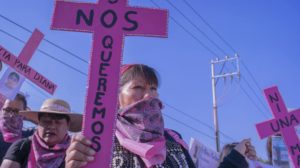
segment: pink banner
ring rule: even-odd
[[[11,67],[19,73],[25,77],[30,80],[37,85],[42,88],[46,91],[51,94],[53,94],[57,86],[55,84],[39,73],[22,61],[15,56],[3,47],[0,44],[0,60],[2,61]]]
[[[124,36],[130,35],[167,37],[167,23],[168,13],[164,10],[136,8],[128,7],[126,0],[119,1],[117,0],[102,0],[96,4],[88,3],[78,3],[62,1],[56,1],[55,9],[53,19],[52,28],[55,29],[88,32],[93,32],[93,39],[92,54],[90,60],[87,94],[85,105],[85,110],[83,126],[83,134],[93,142],[92,148],[96,151],[95,160],[86,166],[92,168],[97,167],[101,167],[105,168],[110,167],[115,123],[117,108],[119,81],[119,74],[122,55],[123,43]]]
[[[272,87],[264,90],[265,96],[267,100],[272,112],[275,119],[274,119],[264,122],[257,124],[256,125],[257,130],[260,137],[260,138],[264,138],[273,135],[277,133],[281,133],[282,136],[287,147],[290,157],[293,161],[295,168],[296,168],[300,167],[300,143],[294,127],[299,124],[300,118],[300,110],[295,110],[288,112],[288,111],[277,87]]]

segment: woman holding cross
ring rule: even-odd
[[[157,90],[159,83],[158,78],[154,69],[145,65],[139,64],[133,64],[131,65],[125,65],[121,67],[121,74],[119,96],[119,110],[117,116],[113,155],[111,165],[113,167],[135,168],[140,167],[187,167],[191,168],[195,167],[187,150],[187,146],[178,133],[165,128],[161,110],[163,106],[161,101],[159,100]],[[91,142],[82,135],[77,134],[73,138],[70,146],[67,151],[66,161],[66,167],[70,168],[81,167],[94,160],[95,151],[91,148],[90,149]]]

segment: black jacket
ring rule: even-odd
[[[218,168],[248,168],[249,166],[244,156],[242,155],[237,151],[233,149],[224,159],[223,162],[221,162]]]

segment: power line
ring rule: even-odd
[[[255,96],[259,102],[264,108],[267,113],[268,111],[268,107],[267,109],[266,103],[265,105],[261,99],[261,97],[257,95],[257,94],[253,88],[250,84],[248,80],[245,80],[247,79],[243,76],[241,76],[241,79],[245,79],[244,80],[248,87]],[[256,86],[259,90],[263,90],[259,87],[257,80],[254,77],[253,75],[249,70],[245,63],[241,60],[243,66],[246,70],[256,85]],[[246,93],[245,89],[242,89],[244,93],[245,93],[248,98],[249,98],[249,94],[247,93]],[[261,108],[258,108],[261,113],[263,112],[259,109]],[[256,104],[254,105],[257,107],[259,107]],[[268,117],[267,118],[265,113],[264,115],[267,119]],[[253,100],[250,101],[254,102]],[[232,63],[231,65],[233,66]]]
[[[164,103],[165,105],[174,110],[183,114],[187,117],[201,124],[202,125],[206,126],[207,127],[212,130],[214,130],[214,128],[208,124],[192,116],[187,113],[183,112],[185,111],[180,110],[177,108],[165,102]],[[221,134],[225,137],[233,141],[235,141],[234,138],[231,137],[220,131]]]
[[[88,61],[87,61],[83,59],[77,55],[76,55],[68,50],[63,48],[56,44],[46,39],[44,39],[45,41],[54,46],[58,48],[72,56],[77,59],[83,62],[84,63],[88,64]]]
[[[248,81],[246,80],[247,79],[242,76],[241,77],[241,78],[242,79],[246,82],[246,83],[248,86],[252,91],[257,99],[258,101],[259,99],[260,104],[263,106],[266,111],[268,111],[268,107],[267,109],[266,104],[263,103],[260,97],[262,96],[258,96],[251,86],[250,85]]]
[[[214,29],[193,7],[185,0],[183,0],[188,7],[202,20],[202,22],[206,24],[227,46],[232,49],[233,53],[236,53],[235,49],[216,31]],[[229,56],[223,49],[208,37],[206,33],[205,33],[189,19],[177,8],[176,8],[174,4],[173,4],[168,0],[166,1],[171,5],[188,20],[191,24],[195,25],[200,32],[212,43],[225,55],[227,55]],[[224,62],[220,71],[219,74],[221,74],[226,64],[226,62]],[[219,79],[216,80],[216,86],[219,80]]]
[[[170,15],[169,16],[174,23],[180,27],[193,38],[204,48],[213,55],[219,58],[217,54],[208,47],[198,38],[192,33],[183,26],[175,19]],[[160,6],[152,0],[150,0],[156,7],[160,8]]]
[[[245,90],[242,86],[243,85],[239,85],[242,90],[248,98],[252,103],[254,106],[255,104],[255,106],[263,117],[264,116],[267,120],[268,116],[266,116],[266,114],[262,112],[262,111],[258,105],[257,107],[257,104],[255,102]]]
[[[182,125],[183,125],[188,128],[192,129],[194,131],[207,137],[213,140],[214,140],[214,137],[211,136],[193,127],[192,127],[185,123],[176,119],[175,118],[170,116],[166,114],[163,114],[164,116],[172,120],[176,121],[176,122],[181,124]]]
[[[196,37],[184,27],[180,24],[171,16],[170,16],[175,23],[183,29],[202,45],[202,47],[203,47],[207,50],[212,54],[216,56],[217,56],[217,54],[211,50],[205,45]],[[75,57],[80,59],[82,61],[86,63],[87,63],[87,61],[83,60],[78,56],[70,51],[67,50],[50,41],[45,38],[44,39],[45,41],[60,49],[65,52]],[[13,24],[17,26],[30,33],[32,33],[32,31],[25,27],[0,14],[0,17]],[[20,42],[25,43],[24,41],[4,31],[0,29],[0,31]],[[58,60],[52,56],[48,54],[43,51],[39,51],[46,55],[53,59],[54,59],[59,62],[63,64],[60,60]],[[155,2],[151,0],[155,5],[159,7]],[[88,75],[87,74],[83,74],[82,72],[78,72],[84,75]],[[208,38],[207,34],[206,37]],[[202,33],[206,34],[203,32],[202,32]],[[73,68],[72,68],[73,70],[75,69]],[[199,29],[198,26],[197,28]],[[226,136],[225,133],[224,135]]]
[[[237,53],[236,51],[229,42],[224,39],[209,23],[201,16],[199,12],[198,13],[196,9],[195,11],[195,8],[186,1],[188,0],[183,0],[186,5],[201,19],[203,23],[207,25],[218,37],[222,40],[224,44],[228,46],[233,52],[233,53]]]
[[[250,77],[254,82],[256,86],[259,90],[260,91],[262,91],[262,89],[259,85],[257,81],[254,77],[253,75],[247,66],[242,59],[241,62],[243,66],[246,70],[250,76]],[[252,87],[251,88],[252,92],[254,93],[256,97],[262,105],[266,111],[270,111],[269,110],[266,104],[262,102],[264,101],[261,100],[261,96],[258,96]],[[244,78],[243,78],[249,86],[250,88],[250,85],[248,81]]]
[[[42,50],[38,49],[38,51],[51,58],[54,59],[54,60],[59,62],[68,67],[73,69],[74,70],[75,70],[79,73],[80,73],[86,76],[86,74],[85,74],[79,70],[77,71],[76,68],[72,68],[73,67],[71,65],[67,64],[64,62],[54,57],[47,53]],[[1,32],[20,42],[23,43],[25,43],[25,41],[24,41],[13,35],[12,35],[9,33],[1,29],[0,28],[0,32]],[[42,92],[35,86],[29,82],[27,82],[27,83],[41,94],[47,98],[49,98],[49,96],[48,96]],[[188,127],[199,133],[200,133],[206,136],[210,136],[193,127],[186,125]],[[168,117],[182,124],[185,124],[173,118],[166,115]],[[223,134],[226,136],[228,135]]]
[[[204,24],[208,26],[211,31],[216,34],[219,39],[226,45],[235,53],[237,53],[236,49],[226,40],[221,35],[221,34],[216,31],[196,9],[186,0],[182,0],[191,10],[192,11],[197,15]],[[241,61],[242,63],[242,67],[243,65],[250,76],[251,78],[254,82],[256,86],[259,90],[262,90],[257,81],[254,77],[254,76],[246,65],[243,61]],[[223,70],[223,68],[225,64],[224,63],[221,70]]]
[[[236,52],[236,50],[213,28],[198,12],[188,3],[186,3],[199,18],[215,33],[228,47],[232,49],[233,52]],[[168,0],[166,1],[177,10],[190,24],[195,25],[193,26],[198,28],[196,29],[202,33],[204,32],[198,27],[185,15],[173,4]],[[242,62],[242,64],[245,68],[246,70],[250,75],[250,76],[255,83],[257,88],[261,89],[258,84],[258,83],[251,72],[250,72],[248,68],[244,62]],[[266,110],[267,109],[265,105],[257,95],[253,88],[249,83],[247,80],[245,80],[247,84],[247,85],[255,95],[256,97],[263,106]],[[225,67],[225,63],[224,62],[220,71],[221,72],[223,71]],[[246,93],[245,89],[242,89],[245,94],[248,95],[247,97],[249,97],[249,94],[247,93]],[[153,2],[153,0],[149,0],[152,2],[157,6],[159,7],[158,5]],[[185,26],[180,25],[183,27]],[[226,55],[225,51],[224,54]],[[216,84],[218,81],[217,79]],[[250,100],[253,102],[255,101]],[[183,1],[187,2],[184,0],[183,0]],[[255,106],[257,106],[256,103]],[[206,35],[205,32],[204,34]],[[214,41],[213,43],[215,44]]]
[[[195,28],[209,41],[219,50],[225,55],[229,55],[224,51],[226,50],[223,49],[217,44],[204,32],[193,22],[180,10],[170,1],[169,0],[165,0],[179,13],[180,13],[181,17],[182,16]],[[152,1],[154,0],[150,0]]]
[[[78,72],[79,73],[84,75],[87,76],[85,73],[60,60],[54,57],[46,52],[42,50],[38,49],[38,51],[49,57],[58,62]],[[75,58],[85,63],[89,63],[75,54],[73,53],[46,39],[44,39],[45,41],[54,46],[69,54]],[[213,139],[214,138],[210,136],[195,128],[185,124],[185,123],[180,122],[180,121],[165,114],[165,116],[181,124],[186,126],[186,127],[190,128],[199,133]],[[0,17],[13,24],[17,26],[30,33],[33,33],[29,29],[15,22],[0,14]],[[25,44],[26,42],[11,34],[1,29],[0,30],[1,32],[20,42]],[[42,95],[46,97],[47,98],[49,98],[49,96],[44,93],[35,86],[29,82],[26,81],[28,84]],[[205,48],[210,51],[213,55],[218,55],[215,53],[206,46],[203,44],[202,44],[204,48]],[[230,139],[233,139],[225,134],[223,135],[227,137]],[[200,44],[202,42],[198,40]],[[192,33],[189,34],[192,35]],[[204,124],[203,121],[202,124]],[[176,22],[175,19],[174,21]],[[173,105],[172,107],[174,108]],[[183,26],[182,28],[184,28]],[[185,112],[184,114],[186,114]],[[191,116],[190,118],[192,118]]]
[[[251,97],[242,86],[241,83],[240,83],[235,79],[234,81],[238,84],[239,84],[239,85],[243,92],[248,98],[252,103],[258,110],[262,115],[263,116],[267,119],[268,117],[263,111],[265,110],[261,110],[261,109],[255,102]],[[245,77],[241,76],[240,75],[240,80],[243,79],[245,80],[243,81],[245,81],[247,85],[254,94],[258,100],[262,105],[265,109],[267,113],[268,110],[265,105],[261,100],[254,90],[246,79]],[[230,65],[234,66],[233,64]]]
[[[222,65],[221,69],[220,69],[219,73],[220,75],[223,71],[225,67],[226,62],[225,61]],[[219,80],[219,78],[217,78],[216,82],[216,86]]]
[[[222,90],[222,91],[217,99],[218,105],[218,107],[220,107],[224,104],[225,100],[225,99],[228,95],[228,94],[232,89],[233,88],[232,85],[232,81],[231,79],[231,84],[226,84],[227,80],[226,82],[226,78],[224,78],[224,86]],[[234,92],[236,92],[237,88],[238,87],[235,87]],[[221,79],[219,78],[218,78],[216,79]],[[216,85],[217,87],[217,84]]]
[[[255,106],[262,116],[264,116],[266,119],[269,118],[263,111],[265,110],[261,110],[261,109],[251,97],[248,93],[236,79],[233,81],[237,82],[235,83],[238,84],[243,92],[254,106]],[[241,76],[240,75],[240,79],[244,79],[244,81],[245,81],[247,85],[251,90],[254,94],[260,103],[262,104],[266,111],[268,111],[268,110],[265,105],[266,104],[262,103],[261,99],[259,97],[250,85],[248,81],[247,81],[245,77]],[[233,66],[232,63],[231,65]]]
[[[245,95],[247,96],[250,101],[258,110],[267,120],[268,116],[263,112],[265,110],[261,110],[261,109],[257,104],[251,97],[246,90],[242,87],[241,83],[239,83],[236,79],[234,80],[238,85],[238,87],[239,85]],[[267,113],[268,109],[265,107],[265,103],[264,105],[261,100],[257,95],[256,93],[248,82],[244,76],[243,78],[247,85],[251,90],[254,94],[260,103],[262,104],[266,111]],[[242,76],[239,78],[242,79]]]
[[[208,51],[212,54],[216,56],[217,56],[217,54],[211,50],[195,36],[183,26],[178,22],[171,16],[169,17],[179,26],[184,30],[191,36]],[[60,63],[74,70],[83,75],[87,76],[87,74],[85,73],[58,59],[45,52],[42,50],[37,50],[40,52]],[[69,51],[46,39],[45,40],[45,41],[56,47],[69,54],[82,61],[83,62],[88,63],[88,62],[82,59],[78,56]],[[1,17],[10,22],[20,27],[28,32],[32,32],[30,30],[21,25],[14,22],[0,14],[0,18]],[[2,32],[19,41],[23,43],[25,43],[24,41],[2,30]],[[155,2],[151,0],[155,5],[159,7]],[[225,134],[224,134],[225,136],[227,135]]]
[[[213,55],[217,57],[218,58],[220,57],[213,51],[209,48],[197,37],[182,25],[174,18],[170,15],[169,16],[174,23],[181,28],[195,40],[205,49]],[[156,7],[160,8],[160,7],[157,3],[152,0],[150,0]],[[221,68],[220,72],[221,74],[225,66],[225,63],[224,63]],[[207,36],[204,32],[200,30],[198,26],[196,26],[199,31],[204,33]],[[175,7],[176,9],[180,11],[180,13],[182,13],[179,9]],[[217,79],[216,83],[218,83],[219,79]],[[225,55],[227,54],[224,51]],[[212,43],[216,44],[215,42]],[[221,50],[223,50],[222,48]]]
[[[195,28],[209,41],[218,49],[225,55],[228,55],[229,56],[229,54],[227,54],[223,48],[222,48],[217,44],[203,31],[193,22],[180,10],[172,3],[170,2],[172,1],[166,0],[179,14],[180,12],[181,17],[182,16]],[[224,62],[220,71],[220,73],[222,72],[225,66],[226,62]],[[217,79],[216,81],[216,85],[218,83],[219,79]],[[152,0],[151,0],[152,2],[154,1]]]
[[[242,64],[246,70],[250,75],[250,76],[254,82],[257,88],[261,91],[262,91],[262,90],[257,81],[254,77],[253,75],[246,65],[242,59],[241,62]]]
[[[50,98],[50,96],[46,94],[38,88],[37,89],[37,85],[36,87],[35,85],[31,83],[26,80],[24,81],[28,84],[34,89],[46,98]]]
[[[84,76],[88,76],[86,75],[88,74],[78,69],[73,66],[71,66],[71,65],[64,62],[57,58],[55,58],[55,57],[40,49],[37,50],[42,53],[50,58],[51,58],[56,61],[68,67],[81,74]]]
[[[199,13],[185,0],[183,0],[186,5],[209,27],[232,51],[236,53],[236,51],[229,42],[226,41]],[[202,31],[201,32],[200,28],[191,22],[191,20],[185,15],[173,4],[168,0],[166,1],[171,5],[183,16],[199,31],[211,42],[221,51],[225,54],[226,54],[224,50],[222,49],[213,41]],[[190,35],[207,50],[214,55],[218,57],[216,53],[211,50],[195,36],[184,27],[171,16],[170,16],[173,21]],[[83,59],[79,56],[64,48],[44,38],[43,40],[56,47],[72,56],[77,59],[85,63],[89,62]],[[13,24],[21,28],[30,33],[32,33],[32,31],[25,27],[0,14],[0,17]],[[259,90],[262,90],[259,85],[257,81],[244,62],[242,60],[242,64],[250,75],[251,78],[254,82],[256,86]],[[43,51],[39,51],[51,58],[62,64],[66,64],[65,63],[59,60]],[[72,69],[76,71],[78,71],[83,75],[87,76],[87,74],[73,67],[69,67],[69,65],[65,65]],[[10,34],[4,33],[19,41],[25,43],[25,42],[15,37]],[[225,66],[224,62],[220,71],[222,72]],[[153,0],[149,0],[158,7],[159,7],[158,3],[157,5]],[[216,84],[218,81],[217,79]],[[255,92],[252,93],[256,94]]]
[[[37,51],[38,51],[50,58],[68,67],[81,74],[85,76],[86,76],[88,75],[84,72],[74,67],[69,64],[66,63],[55,57],[40,49],[37,49]],[[24,44],[26,44],[26,42],[13,35],[2,29],[0,29],[0,33],[1,32],[14,39]]]
[[[45,37],[43,40],[52,45],[67,53],[77,59],[87,64],[88,64],[88,61],[87,61],[83,59],[79,56],[64,48],[58,45],[53,42],[50,42],[52,41],[46,39]],[[5,16],[0,14],[0,17],[9,22],[17,26],[31,34],[33,33],[32,31],[25,27],[19,24]]]

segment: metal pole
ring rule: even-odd
[[[216,91],[216,85],[214,73],[214,63],[212,60],[211,64],[212,80],[212,88],[213,104],[213,114],[214,120],[215,132],[216,148],[217,152],[220,152],[220,143],[219,132],[218,115],[217,108]]]

